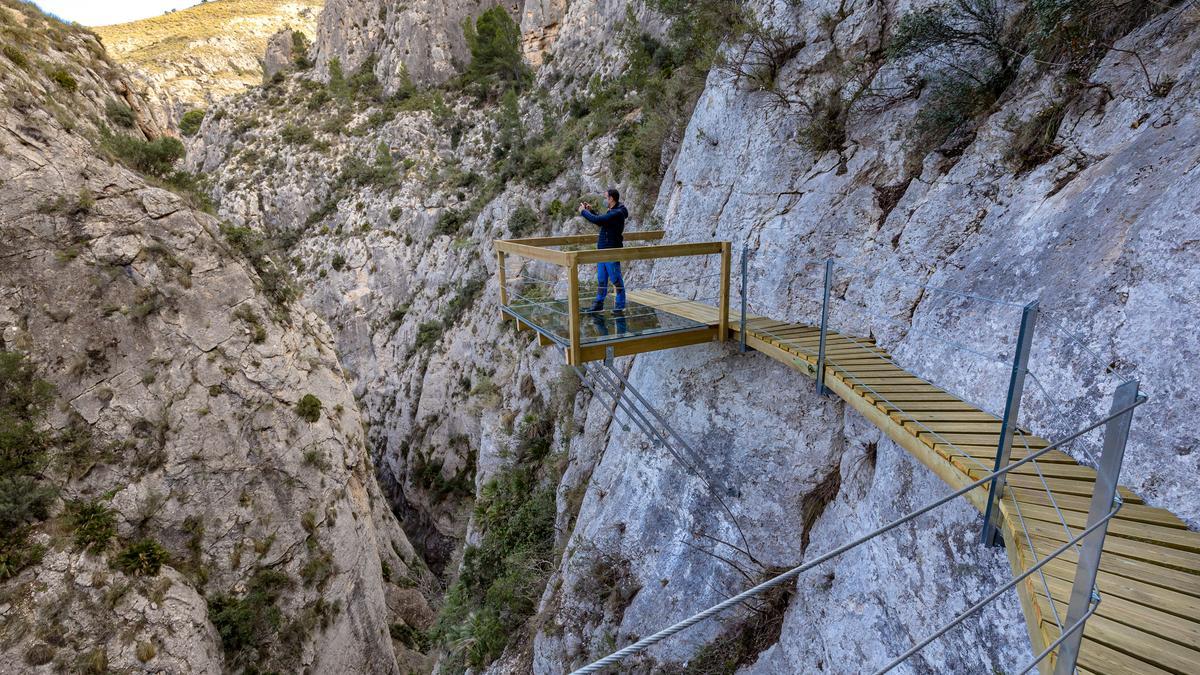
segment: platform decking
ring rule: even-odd
[[[1145,505],[1130,489],[1119,488],[1126,503],[1109,525],[1096,586],[1103,597],[1094,616],[1086,622],[1078,666],[1081,673],[1200,673],[1200,535],[1167,510]],[[961,488],[991,472],[1002,421],[901,368],[872,341],[830,331],[827,337],[825,385],[953,488]],[[1055,449],[1036,462],[1019,467],[1008,479],[1000,508],[1005,548],[1015,575],[1024,572],[1084,528],[1096,472]],[[1054,614],[1064,620],[1075,574],[1076,551],[1069,550],[1043,568],[1017,586],[1035,654],[1058,638],[1060,630]],[[816,377],[819,328],[747,315],[746,345],[808,376]],[[718,308],[652,291],[630,292],[630,299],[719,329]],[[1014,441],[1013,460],[1050,443],[1025,431]],[[982,512],[987,500],[987,487],[979,487],[965,495]],[[740,315],[731,311],[727,326],[739,340]],[[1043,662],[1043,671],[1053,669],[1049,659]]]

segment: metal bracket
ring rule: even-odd
[[[1095,586],[1102,549],[1108,526],[1108,519],[1118,497],[1118,483],[1133,413],[1132,407],[1138,397],[1138,382],[1134,380],[1122,384],[1115,390],[1111,409],[1112,413],[1128,408],[1126,412],[1110,420],[1105,426],[1104,440],[1085,529],[1101,523],[1081,540],[1069,605],[1064,625],[1071,626],[1081,621],[1089,610],[1091,602],[1099,601]],[[1084,628],[1082,625],[1061,642],[1055,666],[1055,675],[1069,675],[1075,671]]]
[[[831,392],[824,386],[825,372],[825,358],[828,327],[828,314],[833,272],[833,258],[825,260],[824,273],[824,286],[821,312],[819,346],[816,381],[816,390],[819,395],[824,396]]]
[[[998,472],[1009,464],[1012,446],[1017,430],[1018,418],[1033,337],[1039,306],[1036,300],[1024,307],[1017,340],[1004,414],[993,470]],[[985,510],[981,540],[984,545],[996,547],[1003,543],[996,524],[1000,494],[1006,485],[1006,474],[1001,474],[993,478],[989,486],[988,499]]]

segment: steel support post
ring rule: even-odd
[[[746,350],[747,296],[747,265],[748,249],[744,244],[743,246],[740,263],[741,272],[740,289],[740,300],[741,306],[739,326],[740,352],[745,354]]]
[[[826,395],[828,391],[824,385],[825,373],[825,359],[828,324],[828,314],[833,272],[833,258],[825,260],[824,271],[824,284],[821,311],[819,346],[816,379],[816,390],[819,395]]]
[[[1100,458],[1086,525],[1089,528],[1099,522],[1104,522],[1082,538],[1068,610],[1063,626],[1071,626],[1080,621],[1088,611],[1093,598],[1096,578],[1108,525],[1106,519],[1117,504],[1119,478],[1133,414],[1132,407],[1138,397],[1138,382],[1134,380],[1121,384],[1114,393],[1110,415],[1129,407],[1127,411],[1111,419],[1105,426],[1103,453]],[[1080,627],[1065,638],[1059,646],[1054,675],[1068,675],[1074,672],[1078,657],[1084,626]]]
[[[1011,450],[1017,429],[1019,411],[1038,310],[1038,302],[1034,301],[1024,307],[1020,324],[1001,430],[995,458],[993,471],[999,471],[1009,464]],[[999,546],[1002,541],[997,526],[1000,497],[1006,483],[1005,474],[1000,474],[992,479],[989,485],[988,500],[985,508],[981,541],[985,546]]]

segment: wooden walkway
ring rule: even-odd
[[[1081,673],[1157,673],[1200,674],[1200,537],[1169,511],[1145,505],[1138,496],[1122,486],[1119,491],[1126,503],[1108,527],[1097,584],[1102,600],[1095,615],[1087,621],[1078,666]],[[991,472],[1002,421],[897,366],[873,341],[830,332],[827,336],[825,385],[954,488],[961,488]],[[1014,575],[1023,572],[1084,529],[1095,473],[1062,452],[1055,450],[1011,473],[1001,504],[1002,532]],[[1035,655],[1060,636],[1054,612],[1064,621],[1076,567],[1074,549],[1043,566],[1044,577],[1036,572],[1017,586]],[[819,329],[747,315],[747,345],[815,379]],[[719,320],[716,306],[680,300],[654,291],[630,292],[630,299],[715,327]],[[1027,433],[1018,435],[1012,455],[1015,460],[1050,443]],[[965,495],[982,512],[987,498],[986,486]],[[733,333],[740,331],[740,315],[734,313],[729,322]],[[1048,658],[1042,671],[1053,670]]]

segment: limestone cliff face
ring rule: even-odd
[[[40,16],[29,4],[4,2],[2,25],[25,27],[19,52],[28,60],[54,64],[53,77],[15,62],[10,49],[0,67],[0,230],[0,350],[24,353],[56,390],[47,433],[76,439],[45,468],[59,498],[30,541],[46,551],[40,561],[0,583],[0,648],[7,672],[105,670],[215,673],[247,667],[324,672],[404,672],[426,668],[421,657],[390,637],[389,625],[423,628],[432,619],[422,591],[429,579],[379,491],[366,450],[362,419],[344,378],[327,325],[302,306],[270,299],[263,287],[269,268],[251,264],[214,218],[105,156],[102,125],[135,142],[145,138],[135,126],[127,132],[114,124],[108,102],[129,94],[94,36]],[[95,500],[114,515],[115,537],[106,546],[84,552],[76,545],[63,504]],[[156,541],[162,568],[142,575],[121,564],[133,543]]]
[[[485,539],[469,508],[489,479],[513,464],[523,421],[565,404],[547,436],[558,468],[555,568],[536,611],[490,671],[560,673],[670,623],[945,492],[941,482],[849,410],[811,393],[811,384],[764,357],[714,345],[628,358],[621,366],[698,450],[693,474],[589,395],[564,396],[560,354],[498,322],[491,239],[518,233],[586,231],[560,207],[615,183],[615,155],[643,111],[634,111],[589,134],[550,175],[515,177],[497,188],[487,187],[515,118],[530,133],[557,128],[594,74],[617,77],[628,66],[620,39],[597,40],[597,31],[626,21],[625,2],[526,3],[516,10],[540,87],[509,112],[451,91],[428,91],[404,101],[327,84],[333,57],[349,79],[365,62],[385,93],[398,91],[401,64],[420,82],[441,82],[454,73],[461,19],[485,8],[481,3],[406,4],[331,1],[321,20],[315,78],[293,77],[230,101],[212,115],[189,149],[189,166],[210,175],[221,218],[283,239],[304,294],[300,302],[329,322],[338,355],[369,423],[368,440],[390,502],[429,565],[453,581],[462,549]],[[911,85],[922,64],[912,60],[857,74],[884,91],[902,92],[853,109],[834,149],[814,151],[810,115],[768,106],[768,95],[720,70],[711,73],[679,144],[667,137],[669,167],[652,208],[633,213],[635,228],[661,222],[672,240],[729,239],[755,250],[749,261],[751,310],[785,320],[813,317],[820,277],[806,261],[833,256],[844,263],[836,290],[835,327],[876,336],[918,373],[993,410],[1000,408],[1020,304],[1038,297],[1046,307],[1022,420],[1051,438],[1101,414],[1114,381],[1103,367],[1135,375],[1173,402],[1140,413],[1122,480],[1197,525],[1197,502],[1184,489],[1195,470],[1194,441],[1177,421],[1191,413],[1178,359],[1139,337],[1188,347],[1192,297],[1168,289],[1195,269],[1195,132],[1196,10],[1181,8],[1123,38],[1122,49],[1137,49],[1173,87],[1151,89],[1127,52],[1113,51],[1095,66],[1088,94],[1073,100],[1042,161],[1017,169],[1006,155],[1020,127],[1055,102],[1055,76],[1024,62],[993,111],[935,148],[913,149],[909,132],[915,113],[931,104],[931,88]],[[881,663],[970,604],[964,589],[993,588],[1009,577],[1004,555],[975,545],[978,515],[958,502],[801,578],[774,609],[773,633],[738,663],[744,672],[846,672]],[[877,62],[906,5],[752,3],[757,16],[796,44],[777,73],[806,101],[818,100],[854,64]],[[911,671],[958,672],[1009,669],[1030,655],[1017,599],[1008,596],[912,661]],[[754,623],[737,612],[662,644],[637,666],[646,670],[678,667]],[[636,283],[668,283],[716,271],[662,263],[632,271]],[[636,4],[635,26],[665,41],[667,20]],[[920,287],[921,282],[1010,301],[1001,309]],[[634,186],[630,204],[655,200]],[[694,289],[694,298],[714,295],[713,283]],[[1078,334],[1099,359],[1064,335]]]
[[[724,74],[713,73],[655,206],[673,240],[719,237],[750,248],[749,293],[752,311],[787,320],[815,320],[821,269],[804,261],[833,257],[843,264],[835,285],[833,326],[876,337],[917,373],[992,410],[1001,410],[1021,304],[1037,299],[1043,306],[1022,420],[1053,439],[1104,415],[1116,380],[1106,368],[1140,379],[1147,394],[1168,399],[1139,411],[1121,480],[1152,501],[1197,524],[1195,438],[1178,417],[1189,415],[1189,383],[1168,343],[1189,351],[1196,299],[1167,289],[1196,270],[1198,135],[1190,110],[1197,102],[1197,13],[1187,9],[1165,15],[1124,38],[1090,74],[1096,93],[1069,107],[1054,143],[1061,151],[1042,166],[1017,174],[1005,158],[1017,124],[1054,103],[1052,78],[1026,62],[1005,101],[965,143],[910,163],[905,129],[927,99],[917,98],[852,117],[842,150],[815,154],[801,145],[804,120],[763,113],[765,100]],[[766,566],[792,566],[803,560],[802,535],[812,553],[826,550],[946,492],[945,486],[856,415],[812,396],[807,384],[765,358],[711,346],[635,358],[630,375],[700,447],[703,465],[739,496],[731,500],[755,556]],[[594,471],[568,551],[600,550],[564,558],[560,592],[544,598],[558,619],[536,639],[539,672],[562,672],[585,660],[717,602],[747,582],[703,549],[733,557],[751,571],[762,568],[711,537],[738,544],[740,534],[718,513],[709,487],[627,433],[613,433]],[[740,672],[846,672],[887,660],[970,604],[963,590],[998,586],[1008,575],[1004,559],[974,544],[979,516],[957,503],[799,578],[777,641]],[[959,672],[1001,669],[1030,658],[1018,605],[1010,597],[915,657],[914,671]],[[832,32],[818,20],[819,6],[776,17],[808,45],[793,58],[802,90],[821,90],[825,72],[806,70],[840,53],[866,53],[883,38],[890,12],[852,11]],[[634,600],[617,613],[594,593],[595,560],[630,560]],[[658,660],[686,660],[722,631],[704,624],[650,652]],[[1018,306],[1000,307],[918,286],[922,283],[1011,301]],[[661,284],[707,271],[661,263],[653,275]],[[1133,49],[1156,67],[1147,80],[1130,55]],[[1159,77],[1177,82],[1165,96],[1148,88]],[[808,519],[810,498],[825,503],[817,519]],[[1079,334],[1095,355],[1064,333]],[[1091,461],[1082,446],[1073,448],[1080,461]]]
[[[469,58],[461,27],[464,19],[472,18],[496,3],[483,0],[418,0],[414,2],[390,3],[373,0],[330,0],[320,18],[316,55],[317,69],[327,75],[331,61],[336,58],[346,72],[357,70],[370,58],[376,59],[374,70],[388,91],[394,91],[402,82],[402,70],[406,69],[412,80],[423,83],[440,83],[450,78]]]

